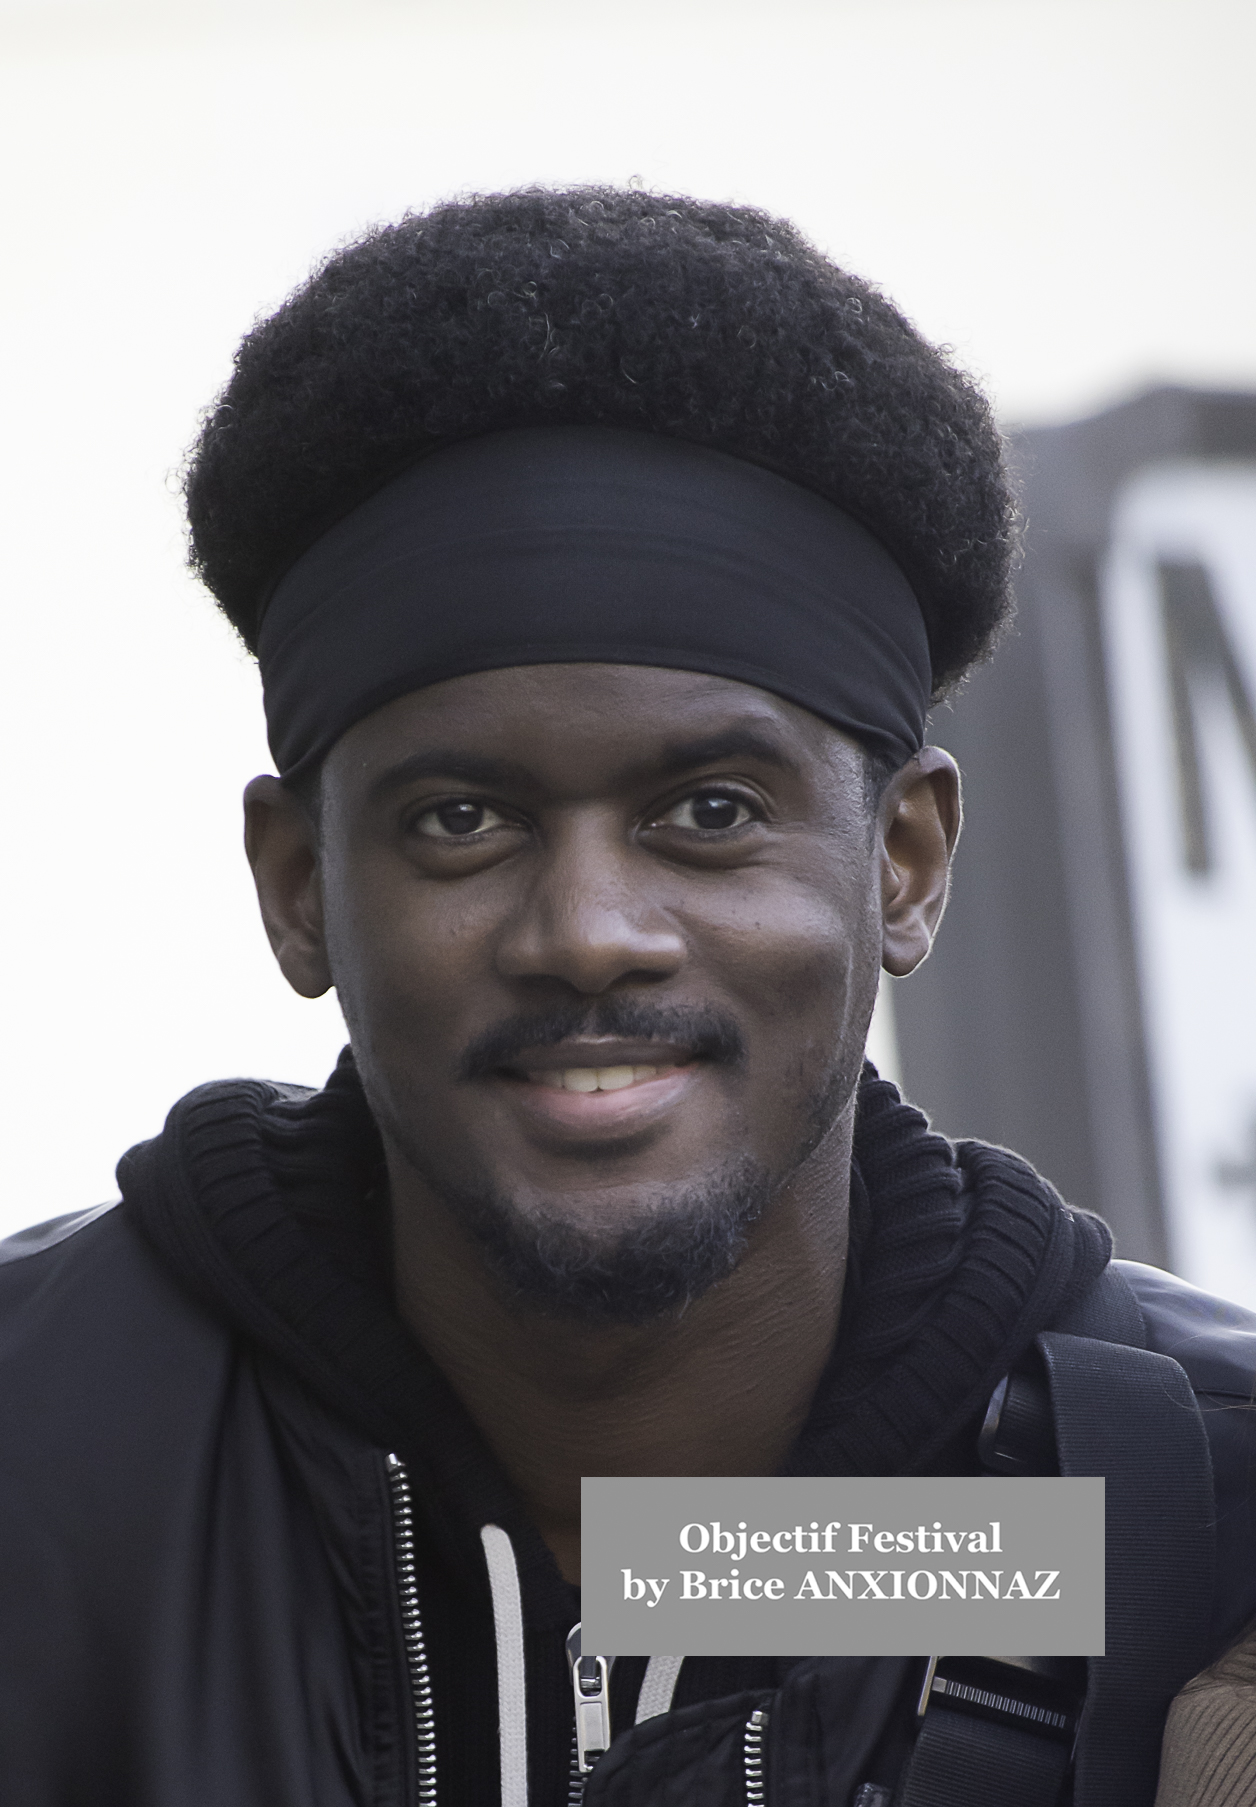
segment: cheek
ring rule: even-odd
[[[828,1025],[875,997],[880,960],[880,914],[874,888],[861,869],[855,880],[823,871],[803,880],[764,882],[748,888],[719,912],[692,913],[687,924],[691,945],[715,982],[723,984],[764,1023]]]
[[[836,898],[819,886],[785,888],[714,927],[710,923],[702,963],[746,1031],[748,1062],[735,1096],[735,1135],[744,1136],[770,1168],[783,1173],[830,1128],[858,1080],[878,982],[880,946],[880,911],[862,888]]]
[[[857,896],[838,904],[817,897],[791,914],[781,912],[762,938],[761,983],[756,987],[763,1098],[777,1114],[778,1122],[764,1124],[767,1135],[795,1137],[810,1128],[825,1129],[850,1095],[861,1070],[880,973],[880,916],[874,900]]]
[[[726,970],[736,976],[735,990],[752,1028],[758,1027],[751,1046],[759,1058],[764,1098],[808,1112],[820,1098],[845,1098],[859,1074],[880,974],[881,930],[879,895],[864,862],[851,874],[820,873],[807,882],[783,888],[728,930]]]
[[[407,868],[399,871],[397,863],[362,859],[333,873],[325,891],[326,933],[329,963],[344,1014],[356,1041],[367,1036],[372,1043],[408,1041],[433,1051],[444,1027],[454,1021],[485,958],[483,929],[466,910],[451,909],[443,891],[417,883]]]

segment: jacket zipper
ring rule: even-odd
[[[568,1785],[567,1807],[582,1807],[585,1789],[585,1776],[580,1769],[577,1737],[573,1730],[573,1735]]]
[[[765,1807],[764,1743],[770,1717],[766,1710],[756,1708],[747,1722],[743,1737],[745,1796],[747,1807]],[[582,1807],[588,1771],[583,1771],[581,1767],[578,1735],[573,1733],[568,1789],[567,1807]]]
[[[764,1743],[769,1717],[767,1711],[757,1708],[751,1715],[746,1724],[743,1742],[745,1786],[747,1807],[763,1807],[766,1799],[764,1788]]]
[[[584,1655],[581,1646],[581,1626],[578,1622],[567,1637],[567,1654],[573,1685],[575,1721],[569,1774],[567,1807],[581,1807],[588,1775],[610,1744],[609,1676],[610,1664],[605,1657]]]
[[[407,1468],[395,1454],[389,1453],[386,1460],[392,1510],[393,1539],[404,1647],[414,1713],[414,1731],[417,1766],[417,1801],[420,1807],[434,1807],[437,1801],[435,1718],[416,1576],[412,1498]]]

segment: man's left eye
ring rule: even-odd
[[[709,832],[725,830],[741,826],[752,819],[752,812],[740,798],[722,791],[702,791],[685,798],[658,817],[656,824]]]

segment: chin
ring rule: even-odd
[[[643,1325],[671,1317],[736,1271],[752,1231],[768,1206],[773,1188],[767,1172],[745,1156],[708,1175],[699,1185],[660,1188],[638,1218],[613,1231],[591,1232],[587,1223],[542,1207],[528,1210],[512,1199],[491,1192],[442,1194],[478,1248],[503,1291],[517,1309],[592,1327]]]

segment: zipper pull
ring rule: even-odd
[[[567,1636],[566,1645],[573,1685],[577,1768],[582,1776],[587,1775],[609,1747],[611,1736],[609,1693],[609,1663],[603,1656],[584,1656],[581,1652],[581,1627],[578,1622]]]

